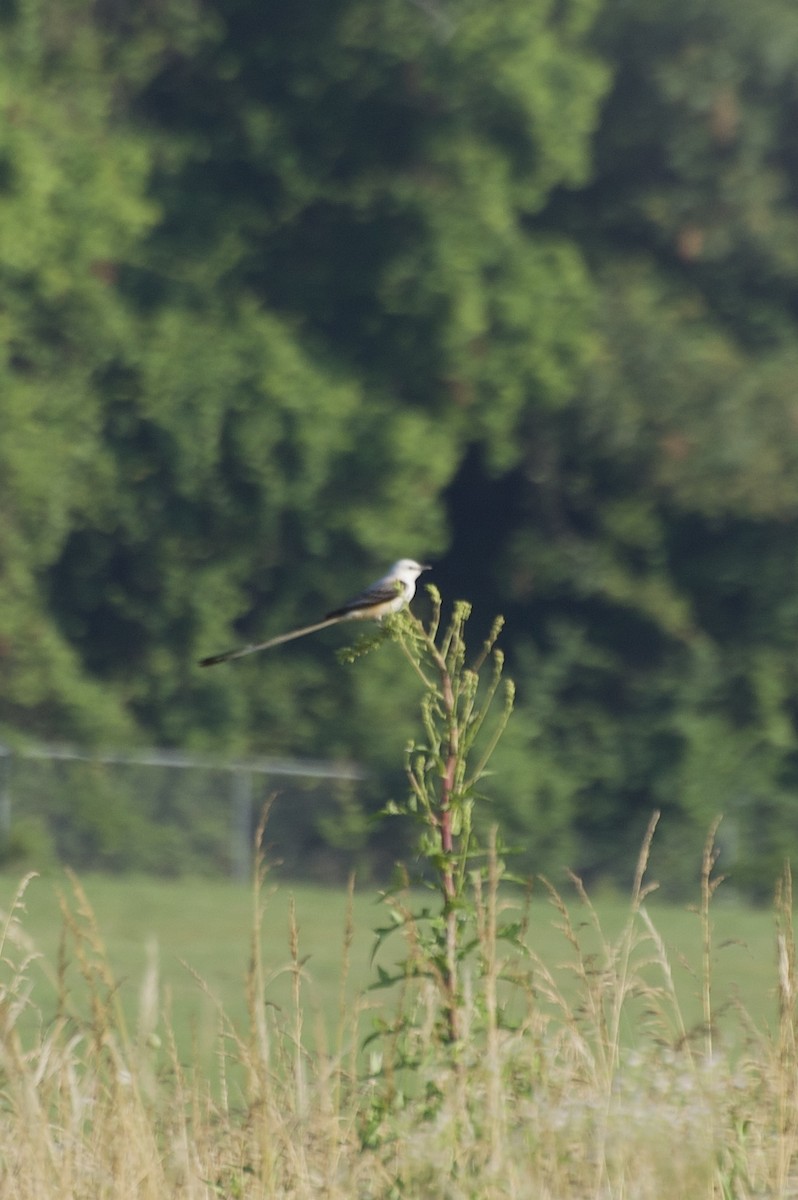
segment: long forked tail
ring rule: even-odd
[[[346,618],[340,615],[336,615],[309,626],[303,627],[273,638],[261,643],[248,645],[244,647],[204,658],[199,661],[199,666],[207,667],[242,657],[271,648],[294,639],[316,632],[337,623]]]

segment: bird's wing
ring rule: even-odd
[[[395,577],[380,580],[352,598],[339,608],[329,612],[326,616],[326,620],[345,617],[361,609],[367,610],[395,600],[404,590],[403,582]]]

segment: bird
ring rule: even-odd
[[[327,613],[323,620],[310,625],[301,627],[263,642],[228,651],[201,659],[198,666],[207,667],[268,649],[321,630],[343,621],[371,619],[381,621],[383,617],[400,611],[407,606],[414,596],[418,577],[430,568],[429,564],[421,564],[412,559],[404,558],[394,563],[382,577],[339,607]]]

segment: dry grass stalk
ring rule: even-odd
[[[9,1200],[211,1200],[283,1200],[387,1200],[399,1196],[437,1195],[447,1200],[608,1200],[711,1196],[729,1200],[796,1195],[794,1164],[798,1131],[798,1058],[791,878],[786,870],[777,899],[779,1025],[771,1038],[740,1021],[748,1049],[732,1055],[713,1026],[712,945],[713,850],[705,850],[702,890],[702,1021],[691,1031],[679,1007],[668,950],[647,908],[645,875],[653,822],[636,870],[627,920],[617,937],[608,936],[586,892],[576,885],[583,921],[554,889],[550,890],[569,960],[564,968],[516,952],[498,935],[506,912],[494,849],[487,874],[475,877],[476,950],[463,979],[458,1046],[442,1040],[441,993],[434,980],[406,979],[400,1003],[412,1007],[412,1067],[390,1020],[369,1071],[361,1052],[363,1003],[348,1004],[344,965],[333,1044],[308,1048],[308,978],[297,918],[291,917],[287,966],[293,989],[288,1012],[269,1004],[271,982],[259,954],[266,871],[259,851],[253,888],[252,957],[246,982],[248,1018],[241,1029],[217,1006],[219,1049],[215,1075],[179,1056],[171,1029],[169,997],[160,992],[156,948],[150,949],[133,1036],[122,1018],[118,987],[90,904],[76,879],[62,905],[67,936],[63,954],[79,968],[82,984],[73,994],[66,985],[71,972],[40,962],[24,932],[25,879],[0,927],[0,1193]],[[60,990],[52,1019],[36,1011],[35,975],[44,969]],[[345,965],[352,941],[351,902],[343,933]],[[406,912],[408,938],[418,937]]]

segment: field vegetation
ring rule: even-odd
[[[465,975],[458,1009],[462,1035],[456,1047],[446,1035],[445,996],[429,977],[408,978],[390,990],[367,990],[379,976],[369,957],[384,912],[372,898],[271,884],[261,868],[252,891],[230,884],[89,879],[3,881],[2,970],[0,977],[0,1183],[9,1200],[85,1197],[388,1197],[433,1195],[445,1197],[741,1197],[793,1195],[792,1167],[798,1133],[795,959],[788,874],[780,885],[776,915],[723,904],[707,875],[694,912],[657,904],[642,878],[629,901],[607,898],[596,904],[570,889],[567,903],[554,893],[529,906],[523,948],[509,948],[499,934],[519,895],[480,887],[477,967]],[[422,937],[415,921],[376,960],[386,971]]]
[[[78,879],[97,921],[126,1021],[135,1024],[141,981],[154,962],[162,994],[168,993],[172,1026],[180,1052],[194,1055],[208,1067],[216,1046],[217,1001],[234,1021],[244,1020],[246,1009],[243,980],[251,954],[252,899],[247,888],[224,880],[192,879],[162,881],[148,877],[87,874]],[[308,1038],[313,1045],[320,1027],[329,1035],[336,1026],[350,898],[345,889],[311,886],[282,878],[278,867],[268,873],[262,895],[261,952],[268,979],[269,1003],[284,1008],[289,998],[289,907],[293,904],[304,972],[303,1003],[310,1015]],[[775,948],[772,909],[754,908],[735,900],[721,890],[713,914],[715,1015],[725,1041],[740,1045],[739,1006],[744,1008],[758,1029],[773,1028],[777,1009],[774,974]],[[36,1007],[46,1015],[56,1011],[56,968],[64,927],[60,898],[72,906],[72,884],[61,873],[30,881],[17,924],[38,956],[32,970]],[[645,904],[672,962],[674,988],[687,1026],[695,1029],[701,1017],[699,974],[702,935],[697,913],[688,906],[665,903],[655,891]],[[385,942],[373,958],[376,926],[384,924],[385,914],[373,889],[356,886],[351,897],[351,939],[346,992],[352,1004],[375,980],[375,962],[389,970],[400,954],[398,943]],[[576,984],[556,912],[538,880],[527,906],[528,944],[553,973],[564,996],[575,1002]],[[594,900],[599,924],[608,939],[618,937],[629,913],[625,896],[604,892]],[[598,953],[601,941],[565,878],[560,889],[586,956]],[[9,912],[20,880],[10,873],[0,877],[0,909]],[[64,978],[70,989],[81,992],[81,976],[73,955]],[[370,1008],[382,1007],[382,997],[371,993]],[[415,892],[414,899],[421,905],[425,893]],[[196,987],[200,977],[208,988]]]
[[[12,1200],[197,1197],[464,1198],[744,1197],[792,1195],[798,1131],[797,971],[788,867],[777,890],[775,927],[768,935],[766,915],[719,906],[714,825],[701,857],[695,911],[657,914],[647,873],[658,815],[651,819],[626,904],[594,905],[577,877],[569,879],[569,900],[543,879],[535,904],[508,872],[495,829],[481,847],[472,821],[480,786],[513,704],[494,634],[466,667],[466,605],[456,605],[445,627],[433,591],[434,617],[427,627],[404,613],[357,653],[396,640],[423,684],[423,740],[408,750],[409,798],[392,814],[414,823],[427,888],[411,889],[406,868],[395,888],[365,908],[370,931],[356,933],[365,909],[352,887],[346,895],[272,889],[260,825],[250,895],[229,885],[90,880],[103,919],[75,874],[57,888],[58,916],[46,883],[23,878],[2,917],[0,954],[0,1169],[3,1195]],[[721,980],[720,962],[733,953],[735,964]],[[116,930],[109,946],[101,928],[106,920]],[[47,947],[40,956],[29,922]]]

